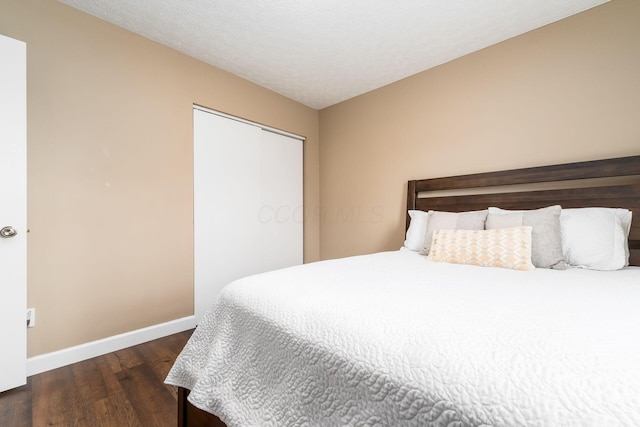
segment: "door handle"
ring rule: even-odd
[[[17,233],[17,231],[11,226],[6,226],[1,229],[0,230],[0,237],[5,238],[9,238],[14,237]]]

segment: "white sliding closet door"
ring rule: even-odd
[[[194,281],[195,314],[197,323],[214,301],[222,287],[241,277],[280,268],[301,264],[303,255],[302,140],[264,130],[259,126],[225,117],[209,112],[194,108]]]

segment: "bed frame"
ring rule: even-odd
[[[609,159],[466,175],[408,181],[407,200],[407,210],[435,210],[456,212],[485,209],[491,205],[507,209],[533,209],[558,204],[565,208],[590,207],[618,207],[633,210],[633,220],[629,237],[630,265],[640,266],[640,156]],[[217,416],[196,408],[187,401],[189,390],[178,388],[178,427],[227,427]],[[410,219],[407,214],[406,225],[408,229]]]
[[[225,423],[220,420],[217,416],[202,410],[192,405],[187,399],[190,391],[181,387],[178,387],[178,427],[227,427]]]

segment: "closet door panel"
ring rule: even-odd
[[[214,301],[217,294],[225,285],[239,278],[262,271],[260,238],[261,234],[261,225],[257,217],[262,202],[259,196],[259,187],[261,176],[261,128],[200,111],[194,109],[194,247],[195,313],[197,322]]]
[[[263,271],[267,271],[302,264],[303,260],[303,151],[303,142],[297,139],[263,130],[261,137],[261,166],[261,189],[262,207],[260,212],[261,228],[261,242],[262,264]]]

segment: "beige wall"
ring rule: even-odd
[[[323,214],[321,225],[321,257],[325,259],[399,248],[403,242],[407,180],[629,155],[640,154],[640,5],[637,0],[615,0],[607,4],[499,44],[326,109],[320,112],[321,205]]]
[[[195,103],[306,136],[305,151],[305,261],[398,248],[403,239],[406,180],[412,179],[634,154],[640,154],[640,25],[640,3],[635,0],[615,0],[610,3],[329,108],[320,113],[236,77],[51,0],[0,0],[0,33],[28,42],[28,221],[30,227],[28,261],[28,305],[38,309],[38,327],[29,330],[29,356],[41,354],[193,314],[192,227],[192,136],[191,105]]]
[[[28,56],[28,265],[28,306],[37,308],[37,326],[28,332],[28,354],[34,356],[193,314],[192,107],[193,102],[308,137],[305,146],[305,203],[310,212],[317,212],[319,192],[319,169],[318,112],[253,84],[85,14],[53,0],[0,0],[0,33],[27,42]],[[319,258],[319,226],[313,214],[305,225],[305,259],[310,262]]]

